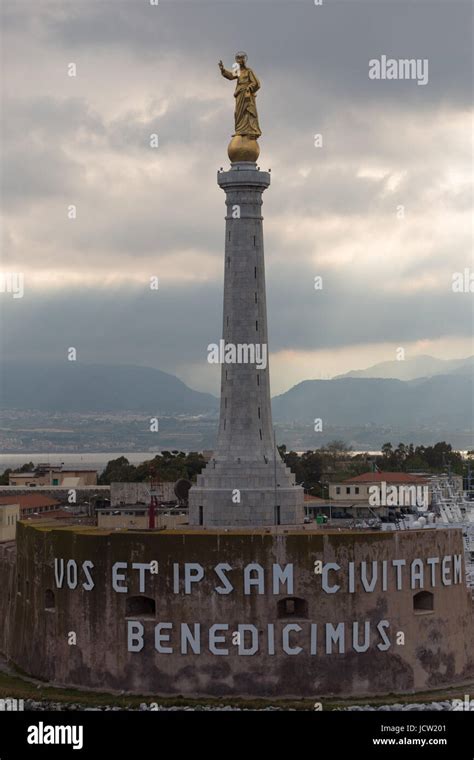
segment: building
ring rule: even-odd
[[[103,529],[139,529],[141,530],[148,529],[149,523],[149,508],[145,505],[130,504],[114,508],[100,508],[96,510],[98,528]],[[169,510],[161,510],[155,509],[155,529],[174,528],[188,523],[188,516],[180,511],[175,509]]]
[[[345,509],[351,507],[359,511],[361,507],[369,507],[374,510],[381,508],[406,509],[428,508],[431,503],[431,491],[429,485],[429,481],[426,477],[400,472],[387,472],[369,472],[349,478],[343,481],[329,484],[329,498],[336,505]]]
[[[51,513],[56,512],[61,508],[61,502],[42,493],[25,493],[27,494],[18,493],[13,496],[9,495],[0,496],[0,506],[11,504],[13,500],[19,506],[19,511],[20,519],[36,516],[51,516]]]
[[[304,496],[305,520],[315,520],[319,514],[329,515],[328,509],[332,506],[328,500],[305,493]]]
[[[110,485],[110,506],[115,507],[123,505],[137,505],[141,504],[145,505],[149,505],[151,496],[150,491],[151,482],[112,482]],[[174,490],[175,482],[153,482],[153,493],[156,494],[158,501],[166,503],[171,502],[176,502],[177,498]]]
[[[77,517],[74,513],[63,508],[58,508],[46,513],[35,513],[31,515],[26,515],[21,517],[22,520],[30,521],[47,520],[69,521],[76,520],[79,525],[83,520],[82,516]]]
[[[0,504],[0,542],[15,540],[17,522],[20,518],[20,508],[18,504]]]
[[[97,470],[63,468],[62,465],[57,466],[46,464],[41,464],[32,472],[11,472],[9,475],[9,486],[29,487],[46,486],[60,486],[66,488],[79,488],[85,486],[93,486],[97,484]]]

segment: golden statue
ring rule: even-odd
[[[235,73],[224,68],[222,61],[219,61],[219,66],[222,76],[230,80],[237,80],[235,92],[235,132],[228,147],[228,154],[231,162],[246,161],[256,161],[260,152],[257,139],[261,134],[256,105],[256,93],[260,88],[260,82],[252,70],[246,66],[247,56],[245,52],[238,52],[234,58],[239,67],[239,72]]]

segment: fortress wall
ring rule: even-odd
[[[0,652],[6,653],[9,648],[9,644],[11,637],[11,628],[15,612],[16,599],[15,582],[16,558],[16,542],[2,542],[0,545]]]
[[[17,566],[0,554],[0,648],[25,672],[58,683],[147,694],[222,695],[276,697],[360,696],[434,689],[466,681],[474,675],[474,622],[472,602],[453,558],[463,556],[461,531],[449,529],[386,533],[292,532],[286,534],[189,531],[116,533],[40,527],[19,523],[17,538]],[[413,611],[413,596],[420,591],[420,577],[411,589],[410,564],[417,558],[416,570],[424,569],[423,588],[433,595],[434,611]],[[132,596],[146,596],[156,604],[155,614],[126,611]],[[142,570],[145,593],[140,592],[140,570],[131,564],[158,561],[158,574]],[[371,563],[376,561],[377,577],[373,592],[364,589],[362,571],[366,586],[373,580]],[[391,562],[403,559],[408,563],[399,569],[401,588],[397,590],[397,570]],[[55,609],[45,609],[46,591],[54,593]],[[354,593],[350,591],[350,563],[354,563]],[[113,565],[119,561],[127,566],[117,568],[113,589]],[[76,645],[68,644],[69,633],[76,633]],[[366,629],[369,633],[367,651],[363,650]],[[435,571],[435,587],[431,583],[431,570]],[[383,590],[384,562],[387,590]],[[430,558],[442,558],[430,566]],[[358,630],[354,645],[354,622]]]

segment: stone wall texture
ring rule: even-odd
[[[0,544],[0,648],[14,664],[32,676],[60,684],[154,695],[291,697],[356,696],[423,691],[466,682],[474,676],[474,622],[472,601],[464,582],[444,586],[438,572],[433,592],[433,611],[417,612],[413,609],[414,593],[404,567],[402,590],[396,590],[393,572],[389,572],[387,590],[365,591],[357,569],[354,593],[349,593],[347,571],[350,561],[358,568],[363,561],[381,563],[403,558],[409,566],[412,560],[463,554],[461,531],[454,529],[392,532],[306,532],[302,529],[276,534],[269,531],[226,531],[184,530],[153,532],[114,532],[18,524],[17,543]],[[79,568],[77,588],[55,587],[54,558],[73,559]],[[201,624],[201,653],[180,653],[180,623]],[[243,656],[232,638],[239,625],[254,625],[258,633],[258,652]],[[345,624],[345,652],[325,653],[325,624]],[[273,594],[272,567],[284,567],[294,564],[294,587],[292,595],[282,583]],[[244,568],[257,563],[264,574],[264,594],[254,585],[244,594]],[[127,627],[131,620],[144,626],[142,651],[127,651]],[[352,642],[353,623],[359,622],[359,639],[368,620],[370,627],[370,648],[365,652],[355,651]],[[215,644],[222,654],[212,654],[209,645],[208,628],[218,623],[229,625],[224,643]],[[150,615],[130,614],[130,597],[147,596],[157,607]],[[146,573],[146,593],[140,593],[138,570],[131,570],[131,562],[148,563],[158,561],[158,574]],[[112,568],[115,562],[126,562],[127,594],[112,588]],[[185,594],[183,579],[185,562],[202,567],[203,577]],[[331,588],[340,585],[338,593],[326,593],[314,562],[338,564],[340,571],[331,570],[326,578]],[[226,576],[235,589],[226,595],[215,591],[224,585],[214,569],[222,562],[231,567]],[[389,621],[390,648],[381,652],[377,625],[382,620]],[[173,625],[160,633],[159,645],[173,649],[172,653],[159,653],[155,647],[155,626],[161,622]],[[93,562],[94,589],[86,591],[87,577],[80,565],[87,560]],[[317,654],[311,654],[311,624],[318,624]],[[296,612],[281,614],[287,598],[297,599]],[[173,593],[173,565],[180,569],[179,593]],[[268,626],[273,627],[275,654],[270,653]],[[281,651],[284,629],[292,654]],[[68,645],[69,632],[76,632],[77,644]],[[404,645],[395,643],[398,632],[404,633]],[[252,640],[243,632],[247,651]]]

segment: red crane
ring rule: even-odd
[[[149,521],[148,528],[151,530],[155,528],[155,511],[159,505],[158,501],[157,488],[159,482],[158,478],[150,481],[150,490]]]

